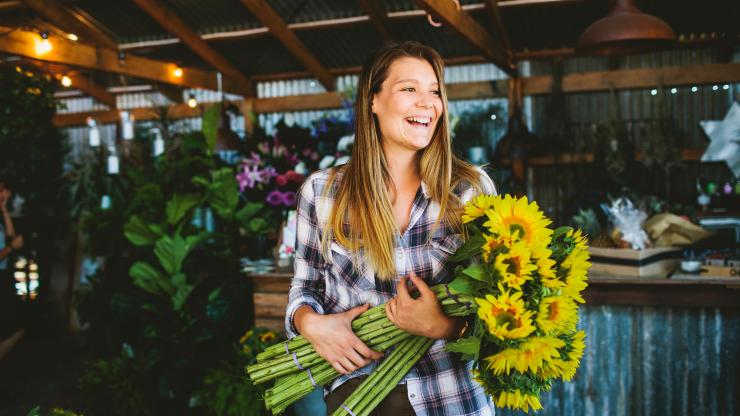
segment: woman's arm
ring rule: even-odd
[[[368,364],[373,360],[381,358],[382,354],[367,347],[352,331],[351,323],[354,318],[368,309],[368,305],[359,306],[342,313],[325,314],[323,302],[325,287],[324,275],[326,266],[321,248],[320,228],[317,217],[315,195],[310,177],[304,185],[299,194],[297,211],[296,254],[293,277],[289,294],[289,301],[286,313],[286,331],[291,338],[299,333],[310,342],[318,354],[333,366],[339,373],[347,374]]]
[[[15,232],[13,223],[10,215],[7,209],[7,203],[10,197],[10,193],[6,190],[2,190],[3,195],[0,196],[0,212],[2,213],[5,230],[5,235],[10,238],[15,237]]]

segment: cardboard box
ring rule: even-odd
[[[681,260],[683,256],[681,248],[667,247],[650,248],[642,250],[607,248],[590,247],[592,267],[589,271],[594,272],[614,275],[640,277],[666,277],[672,272],[679,268]]]

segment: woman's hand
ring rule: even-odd
[[[348,374],[367,365],[373,361],[381,358],[384,354],[372,350],[357,337],[352,330],[351,321],[368,309],[369,305],[365,304],[351,309],[342,313],[323,315],[316,313],[308,306],[300,307],[294,316],[294,322],[297,329],[312,345],[318,354],[328,362],[341,374]]]
[[[407,287],[408,277],[402,277],[397,286],[397,296],[386,303],[386,313],[389,319],[398,327],[409,333],[435,339],[448,338],[458,325],[455,319],[448,317],[443,311],[435,294],[423,280],[412,273],[410,279],[419,291],[420,295],[417,299],[412,298]]]

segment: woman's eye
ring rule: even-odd
[[[442,93],[438,90],[435,90],[431,91],[431,93],[437,96],[440,96],[441,94]]]
[[[402,89],[404,91],[412,92],[414,92],[417,90],[413,87],[407,87]]]

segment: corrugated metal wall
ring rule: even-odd
[[[740,376],[738,372],[740,361],[740,311],[723,309],[585,306],[579,326],[587,332],[586,349],[580,367],[573,381],[568,383],[556,382],[552,390],[541,397],[544,409],[536,414],[542,416],[602,415],[617,416],[729,416],[737,413]],[[499,416],[521,415],[521,412],[498,411]]]

